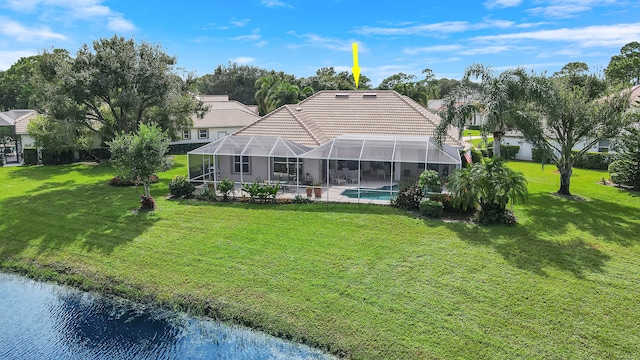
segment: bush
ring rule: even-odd
[[[53,165],[70,164],[74,162],[74,153],[71,151],[66,151],[58,153],[49,152],[44,149],[42,151],[42,163],[45,165]]]
[[[552,161],[552,155],[549,149],[535,147],[533,148],[532,149],[532,161],[537,162],[544,163],[548,163]]]
[[[585,154],[578,158],[574,158],[574,166],[577,168],[599,170],[607,170],[610,164],[616,160],[617,156],[615,153],[589,152]],[[578,151],[571,151],[575,155]]]
[[[480,150],[476,149],[472,149],[471,152],[472,157],[472,161],[475,163],[477,163],[481,162],[483,157],[486,157],[486,149],[484,152]]]
[[[268,200],[275,202],[277,193],[280,190],[281,186],[279,183],[273,185],[269,184],[262,184],[258,182],[248,184],[248,183],[243,184],[242,190],[248,193],[250,197],[250,201],[255,202],[258,198],[261,202],[265,202]]]
[[[24,148],[23,151],[23,160],[25,165],[37,165],[38,163],[38,159],[37,148]]]
[[[293,200],[293,203],[296,204],[306,204],[313,203],[313,200],[309,198],[300,194],[296,194]]]
[[[422,215],[433,218],[438,218],[442,216],[444,207],[443,203],[436,201],[427,199],[420,201],[419,208]]]
[[[506,160],[510,159],[514,159],[516,155],[519,151],[520,147],[515,145],[501,144],[501,157]],[[493,142],[489,142],[487,145],[487,157],[493,157]]]
[[[442,184],[439,177],[439,173],[434,170],[425,170],[420,174],[419,179],[419,185],[423,192],[438,192],[438,193],[442,191]]]
[[[187,143],[169,144],[168,147],[168,154],[185,154],[191,151],[207,144],[209,143],[207,142],[203,143]]]
[[[208,187],[204,189],[204,191],[197,195],[197,199],[199,200],[213,202],[217,201],[217,195],[215,190],[211,188]]]
[[[195,190],[195,186],[189,182],[187,178],[181,175],[176,175],[170,182],[168,186],[170,194],[175,197],[179,197],[183,196],[187,197],[192,195]]]
[[[109,149],[107,148],[96,148],[86,151],[84,150],[79,152],[80,158],[80,160],[85,161],[97,161],[101,159],[110,159],[111,157],[111,153]]]
[[[516,218],[512,211],[507,209],[503,210],[497,208],[493,208],[488,210],[480,211],[475,214],[472,221],[484,226],[494,224],[504,224],[510,226],[516,225]]]
[[[218,190],[222,193],[223,199],[224,201],[228,201],[230,192],[234,189],[235,183],[231,180],[225,177],[218,183]]]
[[[397,196],[391,200],[391,204],[402,209],[407,210],[415,210],[419,209],[420,203],[422,199],[422,191],[418,185],[414,181],[413,185],[410,185],[402,187],[400,189]]]

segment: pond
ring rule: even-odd
[[[191,317],[182,314],[159,310],[121,299],[100,296],[52,284],[34,281],[15,275],[0,273],[0,359],[255,359],[334,359],[333,357],[306,346],[286,341],[249,329]]]

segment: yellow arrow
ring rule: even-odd
[[[353,42],[352,46],[353,54],[353,62],[354,64],[352,70],[355,82],[356,88],[357,89],[359,84],[360,72],[360,68],[358,64],[358,44]]]

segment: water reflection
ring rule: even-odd
[[[0,359],[51,359],[55,358],[74,359],[327,359],[331,357],[305,346],[285,341],[243,328],[234,327],[210,321],[204,321],[169,312],[155,310],[123,300],[105,298],[50,284],[36,282],[13,275],[0,273]]]

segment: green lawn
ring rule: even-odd
[[[480,227],[470,224],[423,220],[393,208],[369,205],[253,205],[164,200],[171,176],[186,173],[186,159],[182,155],[172,171],[160,174],[161,182],[151,187],[159,208],[151,213],[135,213],[139,201],[134,189],[109,187],[110,169],[106,166],[77,165],[40,167],[0,168],[0,267],[12,271],[30,272],[32,276],[56,279],[83,288],[98,289],[145,301],[150,301],[252,326],[282,337],[298,340],[352,358],[453,358],[512,359],[516,358],[601,359],[636,358],[640,343],[640,219],[640,195],[597,184],[605,172],[575,170],[571,189],[585,200],[569,200],[552,195],[560,181],[552,166],[512,161],[509,166],[528,175],[530,195],[528,202],[514,209],[521,223],[515,227]]]

